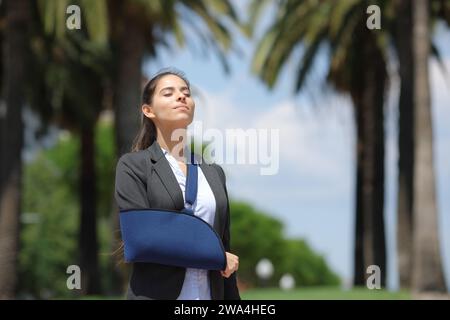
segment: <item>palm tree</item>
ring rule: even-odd
[[[415,144],[414,151],[415,155],[414,170],[413,203],[413,254],[412,287],[414,291],[447,291],[443,271],[439,244],[438,221],[435,190],[435,178],[433,158],[433,141],[431,111],[428,62],[430,49],[429,12],[429,3],[425,0],[412,0],[413,47],[412,56],[414,67],[414,75],[413,79],[414,87],[413,101],[415,113],[414,120],[414,140]]]
[[[295,91],[301,89],[319,51],[325,43],[329,49],[329,67],[327,81],[339,91],[348,93],[353,101],[357,133],[356,154],[357,162],[356,185],[355,255],[354,280],[355,285],[365,285],[366,270],[369,265],[378,265],[382,271],[382,286],[386,277],[386,257],[383,210],[384,204],[384,122],[383,104],[387,75],[384,53],[385,41],[385,32],[375,32],[367,29],[365,24],[367,17],[365,11],[368,5],[367,1],[331,1],[287,0],[279,2],[278,10],[275,20],[257,47],[252,65],[252,69],[269,87],[273,87],[283,65],[298,46],[303,46],[304,53],[298,65]],[[254,23],[266,2],[254,1],[250,9],[251,14],[250,21]],[[385,1],[378,1],[375,3],[384,9]]]
[[[103,1],[81,0],[76,4],[84,5],[83,20],[87,27],[77,32],[68,31],[65,24],[65,19],[58,19],[61,15],[65,17],[66,7],[74,2],[64,1],[43,0],[38,3],[34,41],[34,68],[38,70],[33,86],[32,104],[37,111],[46,118],[56,122],[59,126],[76,132],[80,137],[81,146],[80,151],[80,167],[77,192],[80,198],[79,257],[79,263],[82,273],[81,294],[97,294],[101,292],[98,256],[96,174],[95,166],[94,131],[98,116],[103,106],[103,100],[105,89],[105,81],[110,62],[106,45],[107,33],[106,5]]]
[[[413,17],[412,4],[411,0],[398,0],[394,2],[396,12],[402,12],[395,20],[392,30],[393,40],[398,59],[400,83],[401,83],[399,102],[399,114],[398,123],[399,127],[398,146],[399,153],[398,168],[398,191],[397,214],[397,241],[400,288],[411,288],[412,266],[413,234],[414,164],[415,160],[414,127],[415,104],[413,103],[415,74],[414,70],[413,47],[413,36],[411,31],[413,27]],[[432,4],[431,16],[436,20],[442,20],[450,25],[450,8],[445,1],[435,0]],[[431,54],[442,64],[438,50],[430,38]]]
[[[11,299],[15,297],[16,283],[17,259],[19,247],[18,239],[21,207],[20,203],[21,195],[21,187],[22,167],[21,154],[23,143],[22,107],[24,103],[25,87],[27,81],[26,64],[28,57],[30,10],[30,2],[26,0],[8,0],[1,3],[4,8],[6,24],[3,35],[2,76],[2,102],[0,120],[0,165],[1,169],[0,180],[0,264],[1,268],[0,277],[0,299]]]
[[[398,125],[399,129],[398,144],[399,155],[398,164],[398,182],[397,205],[397,237],[398,259],[399,281],[401,288],[409,288],[410,284],[412,263],[411,259],[412,247],[412,224],[413,214],[412,210],[413,200],[414,135],[413,134],[414,112],[413,97],[414,87],[413,83],[414,67],[412,56],[412,36],[411,31],[413,27],[412,20],[412,8],[410,0],[400,0],[396,2],[396,11],[404,13],[399,15],[394,27],[394,43],[399,63],[400,90],[399,103],[399,114]]]

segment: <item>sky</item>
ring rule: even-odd
[[[321,80],[327,67],[325,51],[318,56],[306,90],[297,95],[293,93],[296,54],[288,61],[274,90],[270,91],[250,70],[251,60],[256,41],[246,39],[237,32],[234,40],[242,52],[229,55],[230,74],[225,74],[218,58],[212,54],[203,55],[199,50],[157,48],[158,58],[146,61],[143,72],[149,77],[163,67],[173,67],[184,71],[196,92],[196,111],[195,120],[202,123],[203,131],[214,128],[224,133],[228,129],[279,129],[279,171],[273,175],[261,175],[261,165],[223,164],[227,177],[228,191],[232,199],[250,202],[253,206],[279,219],[284,223],[286,236],[305,238],[315,251],[323,255],[332,268],[340,275],[345,286],[351,284],[353,272],[353,255],[355,158],[354,154],[355,132],[351,103],[349,99],[325,89]],[[450,191],[450,74],[444,75],[435,60],[430,60],[430,73],[434,135],[434,159],[436,172],[441,248],[447,283],[450,284],[450,197],[446,196]],[[388,256],[387,287],[393,290],[398,288],[395,247],[397,173],[396,128],[396,107],[398,96],[398,79],[392,78],[386,108],[386,168],[385,215]],[[450,73],[450,32],[439,26],[434,38],[446,67]],[[266,14],[256,32],[256,38],[261,35],[271,17]],[[235,2],[243,9],[246,2]]]

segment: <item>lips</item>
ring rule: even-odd
[[[189,110],[189,109],[187,105],[179,105],[173,108],[176,109],[180,109],[181,108],[182,109]]]

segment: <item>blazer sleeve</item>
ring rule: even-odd
[[[147,195],[145,166],[136,161],[133,161],[131,154],[124,154],[119,160],[116,167],[115,190],[115,199],[120,210],[135,209],[144,209],[149,208],[149,201]]]
[[[215,164],[215,166],[222,180],[226,195],[227,201],[227,210],[226,215],[227,219],[226,221],[224,233],[222,240],[224,245],[225,251],[231,252],[230,222],[231,219],[230,214],[230,210],[228,194],[226,186],[226,178],[225,174],[223,170],[220,166]],[[237,285],[236,272],[235,272],[228,278],[224,278],[224,300],[241,300]]]

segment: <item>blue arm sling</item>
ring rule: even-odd
[[[187,166],[187,178],[185,196],[185,200],[189,205],[181,211],[158,209],[147,209],[125,210],[120,211],[120,224],[124,248],[125,262],[144,262],[183,267],[211,270],[226,270],[226,260],[225,251],[221,239],[214,229],[205,221],[194,215],[192,208],[197,196],[198,170],[197,165],[192,161]]]

